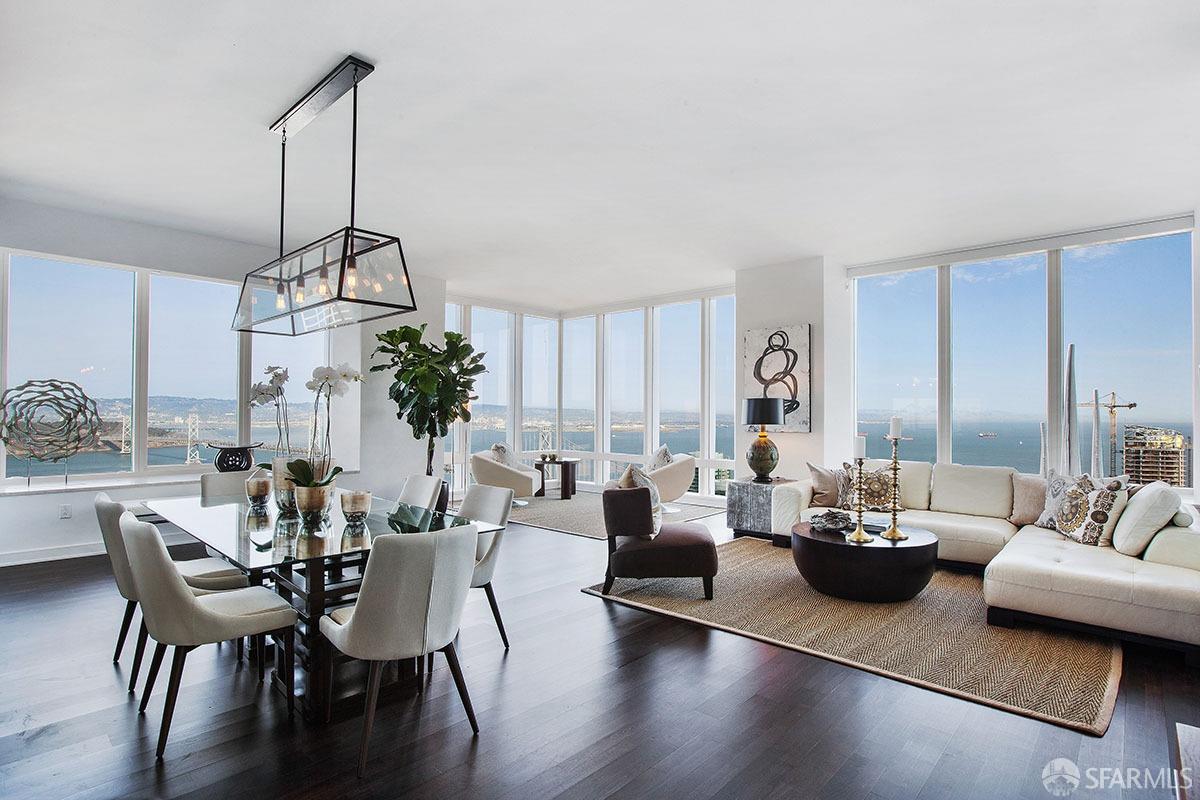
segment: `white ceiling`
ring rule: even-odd
[[[0,194],[268,245],[277,237],[278,139],[265,129],[294,99],[350,52],[378,66],[360,89],[359,224],[401,235],[414,272],[446,277],[451,291],[563,309],[732,282],[733,269],[819,254],[852,263],[1178,213],[1200,206],[1200,3],[1095,0],[1014,2],[626,2],[447,3],[441,2],[62,2],[1,0]],[[348,215],[349,103],[344,101],[289,142],[289,245],[299,245],[345,223]]]

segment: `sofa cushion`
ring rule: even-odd
[[[1033,526],[1023,527],[985,569],[984,592],[987,605],[1200,645],[1200,571],[1140,560],[1123,554],[1110,547],[1085,546],[1069,540],[1059,534]]]
[[[979,564],[986,564],[1000,551],[1016,532],[1017,528],[1005,520],[988,517],[921,510],[906,510],[898,515],[899,523],[929,530],[939,537],[938,558],[942,560]],[[882,512],[866,512],[863,521],[869,525],[886,525],[890,523],[890,515]],[[800,513],[801,521],[810,521],[813,515],[824,513],[830,509],[810,507]]]
[[[936,464],[933,469],[929,510],[1000,518],[1006,520],[1013,510],[1013,492],[1012,469],[1005,467],[990,467],[949,464]]]
[[[1045,506],[1038,518],[1033,524],[1043,528],[1051,530],[1055,530],[1055,521],[1068,489],[1078,480],[1078,476],[1062,474],[1053,469],[1049,469],[1047,477],[1047,484]]]
[[[711,533],[702,525],[691,523],[667,523],[662,525],[660,533],[652,539],[636,537],[623,537],[610,557],[610,568],[614,576],[640,578],[665,577],[711,577],[716,575],[718,570],[717,552]]]
[[[1142,557],[1147,562],[1189,568],[1200,572],[1200,531],[1168,525],[1155,535]]]
[[[901,460],[899,477],[901,506],[906,509],[930,510],[930,488],[933,464],[922,461],[909,461]],[[890,465],[890,460],[880,459],[868,459],[864,465],[865,469],[875,470]]]
[[[1077,542],[1089,545],[1110,545],[1116,524],[1128,500],[1128,492],[1120,478],[1095,478],[1086,474],[1067,490],[1055,521],[1056,531]]]
[[[672,462],[672,455],[668,446],[664,444],[657,449],[645,466],[645,472],[649,473],[662,468],[668,465]]]
[[[492,445],[490,449],[491,457],[496,462],[512,468],[518,468],[518,463],[513,453],[506,442],[497,442]]]
[[[1195,521],[1192,513],[1186,507],[1181,507],[1175,514],[1172,520],[1171,524],[1176,527],[1187,528],[1191,526]]]
[[[663,513],[659,491],[654,481],[640,468],[630,463],[617,481],[617,488],[627,489],[638,488],[648,488],[650,495],[650,503],[652,523],[652,532],[648,535],[651,539],[658,535],[662,525]]]
[[[1130,498],[1116,523],[1112,538],[1113,546],[1121,553],[1136,557],[1141,556],[1155,535],[1172,521],[1180,506],[1180,496],[1165,482],[1155,481],[1143,487]]]
[[[808,462],[811,477],[812,489],[811,504],[832,508],[849,508],[852,500],[852,483],[850,472],[844,467],[831,470]]]
[[[1019,527],[1029,524],[1035,524],[1046,507],[1047,480],[1041,476],[1014,472],[1012,477],[1014,494],[1013,503],[1013,510],[1007,520]]]

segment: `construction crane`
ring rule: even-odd
[[[1100,408],[1107,408],[1109,416],[1109,436],[1110,446],[1109,465],[1108,470],[1114,474],[1118,473],[1117,462],[1118,447],[1117,428],[1117,413],[1119,409],[1132,409],[1137,407],[1137,402],[1121,403],[1114,390],[1104,396],[1098,404]],[[1079,403],[1080,408],[1091,408],[1097,405],[1091,402]]]

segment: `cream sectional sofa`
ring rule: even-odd
[[[1030,525],[1018,526],[1009,521],[1013,508],[1013,469],[902,461],[900,474],[901,522],[933,531],[939,538],[938,561],[984,567],[984,593],[989,609],[989,622],[1008,626],[1018,617],[1062,622],[1116,632],[1131,638],[1145,638],[1187,651],[1190,662],[1200,656],[1200,529],[1167,526],[1156,534],[1140,558],[1126,555],[1109,546],[1100,547],[1078,544],[1053,531]],[[829,509],[811,506],[813,487],[810,480],[776,486],[772,499],[772,531],[784,535],[797,523]],[[888,514],[867,511],[867,522],[885,522]],[[864,468],[876,469],[888,462],[869,459]]]

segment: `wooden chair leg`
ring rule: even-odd
[[[127,604],[116,645],[113,658],[113,663],[118,663],[126,639],[129,631],[137,604],[137,601],[129,600]]]
[[[709,600],[713,600],[713,577],[709,576],[710,577],[704,577],[703,580],[705,599]]]
[[[491,583],[489,582],[483,586],[499,631],[500,636],[506,650],[509,649],[509,644],[498,606]]]
[[[144,714],[150,698],[167,646],[161,643],[156,643],[147,678],[143,690],[143,696],[140,702],[138,712],[140,714]]]
[[[257,662],[258,682],[261,683],[263,681],[265,672],[265,634],[256,634],[254,638],[254,645],[257,657]]]
[[[164,708],[156,754],[156,759],[162,759],[165,748],[180,686],[181,678],[187,653],[192,649],[191,647],[175,646],[173,654],[173,660],[167,693]]]
[[[478,735],[479,729],[454,645],[452,642],[441,650],[445,655],[470,723],[474,733]]]
[[[434,652],[430,652],[427,656],[427,673],[431,679],[434,666]]]
[[[604,584],[602,590],[602,594],[608,594],[611,590],[615,579],[610,569],[606,573]]]
[[[239,637],[236,642],[237,658],[238,663],[242,662],[244,654],[244,637]]]
[[[139,630],[135,652],[135,655],[128,686],[128,692],[132,694],[135,690],[136,680],[139,674],[148,636],[148,631],[143,617]]]
[[[316,654],[317,658],[324,659],[326,680],[324,690],[326,694],[326,700],[325,707],[326,711],[325,724],[331,723],[334,694],[335,672],[335,649],[330,642],[322,637],[322,642]]]
[[[364,719],[359,759],[358,774],[359,779],[364,776],[367,762],[369,741],[373,725],[383,668],[386,662],[378,661],[371,661],[368,679],[367,694],[365,700]]]
[[[283,681],[287,694],[287,702],[289,719],[294,717],[295,694],[295,630],[293,626],[284,629],[277,634],[282,641],[283,647],[283,662],[282,666],[283,672]]]

